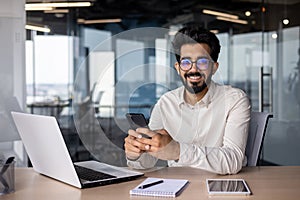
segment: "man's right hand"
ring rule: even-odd
[[[128,132],[128,136],[125,139],[125,143],[124,145],[126,157],[131,160],[135,160],[139,158],[142,153],[144,153],[145,145],[139,141],[139,139],[141,135],[137,132],[135,130],[131,130],[131,128]]]

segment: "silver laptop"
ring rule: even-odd
[[[14,121],[31,162],[34,170],[39,173],[63,182],[79,188],[84,188],[110,184],[131,180],[144,175],[145,174],[124,168],[110,165],[96,161],[86,161],[73,163],[64,140],[56,119],[55,117],[21,113],[19,112],[11,112]]]

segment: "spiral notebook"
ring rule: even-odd
[[[175,197],[179,195],[184,189],[187,185],[189,181],[184,179],[171,179],[151,178],[147,178],[140,184],[136,187],[134,189],[130,190],[130,195],[154,196],[161,197]],[[142,186],[148,186],[146,187],[142,188],[144,187]]]

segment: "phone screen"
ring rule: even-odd
[[[209,194],[240,194],[249,195],[250,193],[250,191],[246,183],[243,179],[208,179],[207,181],[207,185]]]
[[[126,116],[130,125],[131,128],[135,130],[136,128],[143,127],[148,127],[147,124],[147,122],[143,114],[141,113],[127,113]]]
[[[140,127],[148,127],[147,122],[147,121],[142,113],[128,113],[127,112],[126,117],[130,125],[131,129],[135,130]],[[143,137],[148,138],[152,138],[146,135],[142,134]]]

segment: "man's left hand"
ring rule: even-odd
[[[173,139],[166,130],[162,129],[160,130],[152,131],[146,128],[139,128],[138,127],[137,132],[145,134],[151,137],[151,139],[142,138],[138,139],[141,142],[145,144],[145,148],[144,150],[153,156],[163,160],[178,160],[180,155],[180,147],[179,143],[173,140]]]

